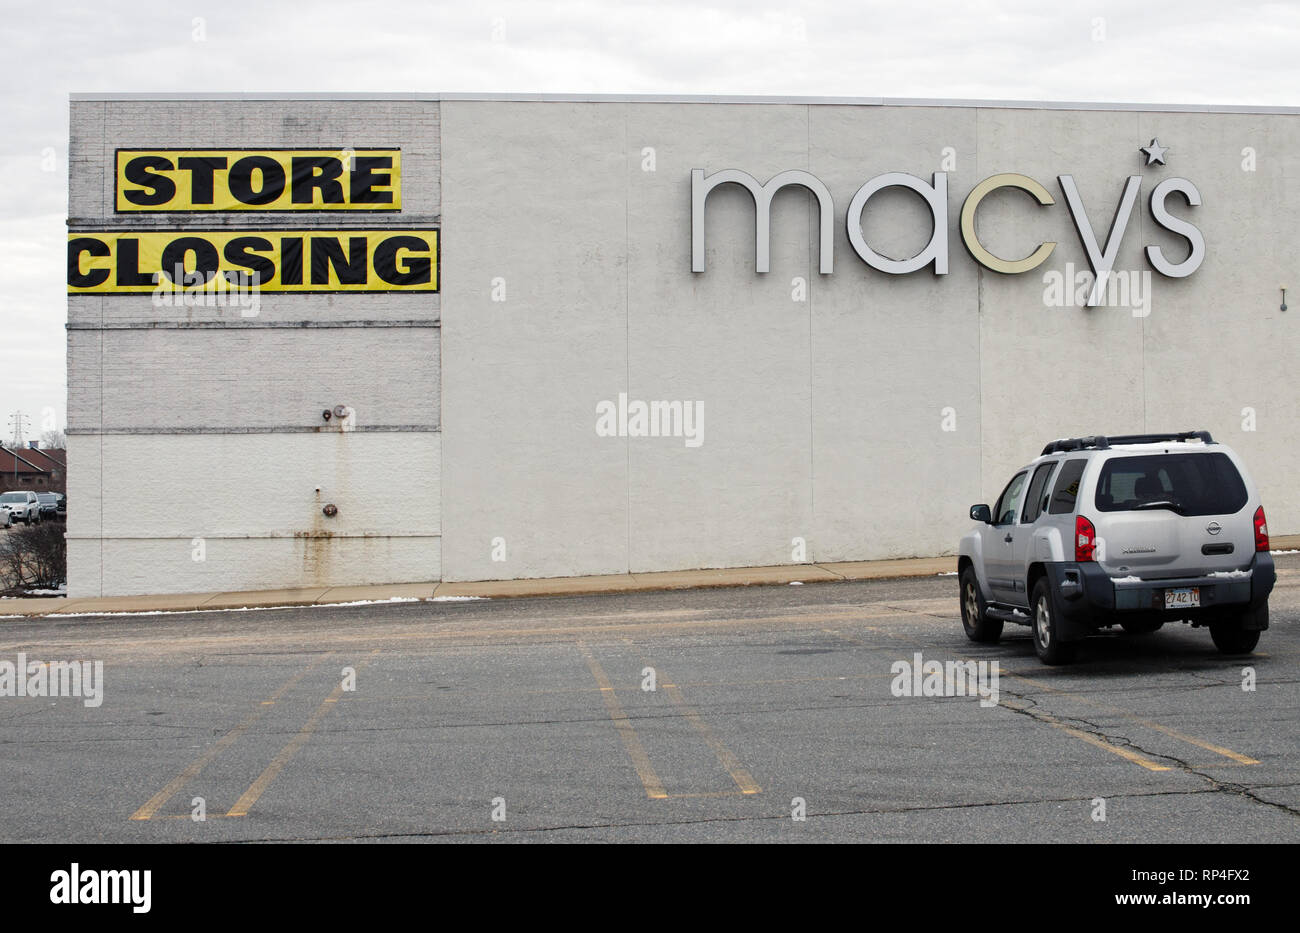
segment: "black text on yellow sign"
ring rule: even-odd
[[[336,150],[247,150],[119,149],[116,153],[115,208],[118,212],[340,211],[397,211],[401,209],[401,153],[400,149]]]
[[[102,232],[69,235],[67,269],[69,294],[133,294],[194,288],[200,281],[205,289],[252,288],[266,292],[438,292],[439,229],[331,230],[293,231],[257,230],[162,232]]]

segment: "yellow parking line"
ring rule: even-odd
[[[1161,765],[1129,749],[1113,744],[1098,736],[1065,724],[1044,711],[1036,709],[1032,710],[999,702],[1001,706],[1014,711],[1026,713],[1033,718],[1059,729],[1072,736],[1141,766],[1151,771],[1165,771],[1172,770],[1167,766]]]
[[[1144,718],[1130,711],[1112,704],[1102,703],[1072,692],[1060,690],[1022,675],[1004,673],[1003,676],[1008,676],[1040,689],[1059,695],[1071,697],[1096,708],[1111,711],[1151,729],[1230,759],[1242,765],[1259,765],[1259,761],[1224,747],[1195,738],[1168,727]]]
[[[678,687],[670,683],[664,683],[663,689],[673,702],[681,708],[682,714],[698,731],[714,753],[720,763],[727,771],[742,793],[748,795],[760,793],[761,789],[753,777],[729,748],[719,740],[711,728],[702,718],[694,708],[687,704]]]
[[[1000,701],[998,705],[1013,711],[1025,713],[1031,717],[1054,727],[1074,737],[1119,756],[1152,771],[1167,771],[1171,768],[1159,764],[1126,748],[1113,744],[1100,737],[1067,725],[1044,711],[1019,707]],[[823,630],[853,644],[864,644],[856,639],[828,629]]]
[[[168,800],[201,772],[226,748],[232,744],[267,711],[267,707],[272,706],[309,672],[334,655],[330,653],[320,657],[285,682],[269,699],[264,701],[243,720],[214,744],[211,748],[192,763],[135,812],[130,820],[150,820]]]
[[[308,740],[328,711],[332,708],[343,692],[343,685],[341,681],[320,705],[296,735],[281,750],[267,767],[237,801],[227,813],[226,817],[241,817],[245,816],[275,778]],[[368,663],[380,649],[375,649],[369,658],[357,665],[358,671]]]
[[[662,783],[652,767],[648,756],[618,699],[615,690],[598,661],[584,645],[579,645],[589,668],[598,685],[608,713],[616,728],[648,797],[652,799],[664,799],[668,797]]]

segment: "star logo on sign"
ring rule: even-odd
[[[1146,165],[1158,164],[1165,165],[1165,155],[1169,147],[1161,147],[1157,139],[1153,138],[1150,145],[1146,147],[1140,147],[1139,151],[1145,153],[1147,157]]]

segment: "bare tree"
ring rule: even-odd
[[[66,449],[66,436],[63,430],[47,430],[42,433],[40,440],[41,447],[45,448]]]
[[[11,531],[0,538],[0,587],[14,595],[21,595],[25,587],[55,588],[66,581],[66,545],[63,528],[52,523],[44,523],[34,527]]]

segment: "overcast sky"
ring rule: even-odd
[[[480,91],[812,95],[1112,101],[1201,104],[1300,105],[1300,4],[1183,1],[1172,5],[1119,2],[808,2],[464,2],[274,2],[144,0],[77,4],[2,0],[4,126],[0,147],[4,186],[0,225],[0,273],[3,277],[3,375],[0,379],[0,435],[7,444],[15,408],[30,414],[29,438],[40,436],[44,413],[65,426],[65,279],[68,95],[76,91]]]

